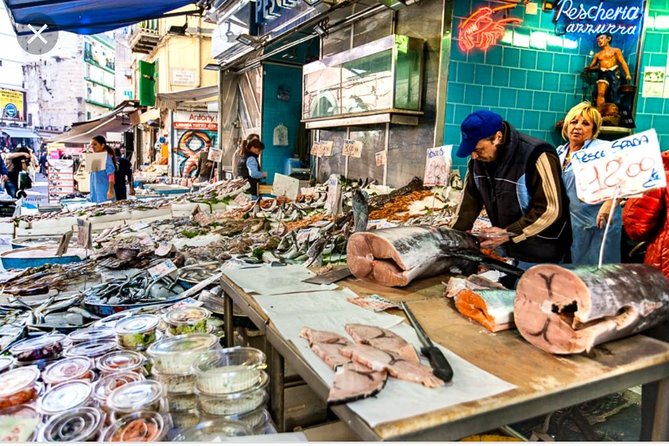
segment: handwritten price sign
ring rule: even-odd
[[[580,200],[590,204],[599,203],[613,198],[614,194],[619,197],[636,195],[647,190],[665,187],[666,181],[656,131],[652,129],[647,131],[616,140],[608,144],[604,144],[586,148],[573,153],[572,158],[572,164],[576,180],[577,195]],[[615,194],[617,187],[620,191]]]
[[[427,148],[426,163],[424,177],[424,186],[428,187],[437,186],[443,186],[447,185],[451,166],[451,159],[452,145],[447,145],[434,148]]]

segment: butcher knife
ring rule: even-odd
[[[324,284],[328,285],[336,282],[352,275],[352,273],[347,266],[345,268],[333,270],[329,272],[309,278],[302,280],[302,282],[314,284]]]
[[[422,345],[421,352],[427,357],[432,368],[434,375],[446,382],[451,382],[453,375],[453,370],[441,350],[436,346],[432,342],[426,334],[422,327],[403,300],[400,305],[417,334],[418,337]]]

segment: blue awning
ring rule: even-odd
[[[106,1],[96,0],[3,0],[15,24],[31,25],[43,25],[36,17],[45,16],[49,27],[49,31],[68,31],[73,33],[89,35],[103,32],[134,24],[143,20],[159,18],[168,12],[197,2],[193,0],[110,0]]]

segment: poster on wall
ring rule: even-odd
[[[448,184],[449,175],[450,173],[452,145],[447,145],[429,149],[427,149],[425,170],[423,183],[425,187],[440,186],[444,186]]]
[[[195,178],[198,174],[198,165],[199,155],[202,150],[209,150],[210,147],[217,147],[218,114],[214,113],[198,112],[186,112],[176,111],[173,117],[173,138],[174,144],[172,152],[172,167],[174,176],[185,178]]]
[[[665,71],[665,67],[644,67],[643,80],[642,97],[647,98],[660,98],[664,97],[666,88],[665,81],[666,74]]]
[[[24,93],[20,91],[5,89],[0,89],[0,119],[12,121],[25,121],[24,98]]]

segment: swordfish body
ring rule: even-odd
[[[467,275],[476,271],[480,257],[478,240],[469,234],[448,227],[412,226],[405,226],[366,232],[358,232],[351,235],[347,245],[347,253],[348,267],[357,278],[364,278],[386,286],[404,286],[419,277],[429,277],[445,272],[457,272]]]

